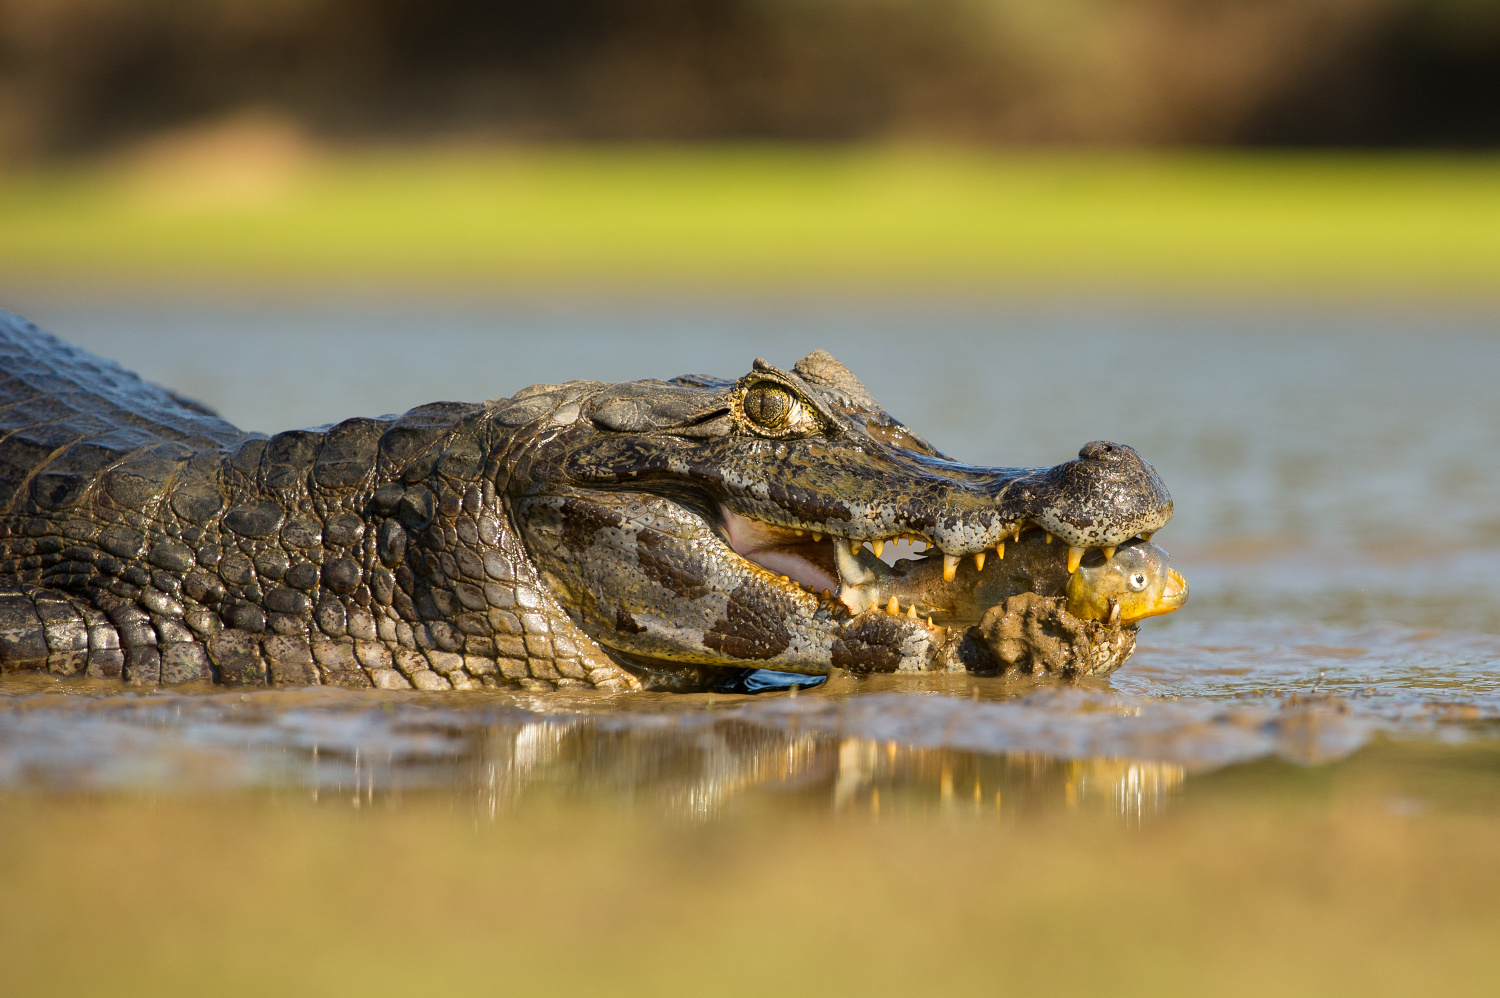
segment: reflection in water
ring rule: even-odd
[[[978,816],[1013,817],[1061,806],[1072,809],[1088,805],[1120,817],[1137,820],[1160,811],[1168,795],[1181,787],[1186,774],[1182,765],[1107,758],[1063,761],[1041,753],[1016,752],[995,756],[945,750],[902,748],[895,743],[851,738],[840,742],[832,798],[833,810],[846,813],[867,812],[873,816],[919,812]]]
[[[843,735],[823,729],[820,705],[811,703],[805,726],[792,717],[764,718],[757,702],[730,709],[545,715],[494,702],[467,710],[396,698],[375,706],[356,693],[296,691],[287,693],[86,697],[48,695],[12,698],[0,715],[0,787],[35,790],[182,789],[241,786],[307,792],[314,800],[364,807],[435,793],[473,800],[479,812],[496,818],[538,803],[565,799],[601,802],[687,820],[717,820],[734,807],[771,794],[810,810],[879,817],[949,815],[1017,818],[1064,808],[1084,807],[1136,820],[1156,812],[1185,777],[1182,764],[1099,757],[1070,760],[1032,751],[986,752]],[[962,699],[940,698],[963,711],[981,706]]]
[[[874,817],[950,815],[1012,818],[1056,809],[1085,807],[1134,820],[1156,813],[1186,775],[1182,765],[1113,759],[1061,760],[1039,753],[984,754],[952,749],[903,746],[896,742],[783,732],[736,720],[625,730],[592,718],[566,721],[544,720],[490,732],[477,762],[480,806],[494,816],[538,798],[585,797],[650,808],[659,813],[689,820],[715,820],[743,798],[760,794],[797,795],[807,808]]]
[[[0,789],[63,790],[259,788],[366,806],[412,794],[447,795],[496,816],[553,799],[587,800],[692,820],[712,820],[771,795],[814,811],[871,816],[985,815],[1012,818],[1073,806],[1138,821],[1158,812],[1190,774],[1271,756],[1306,765],[1344,758],[1378,734],[1431,741],[1492,741],[1500,736],[1500,638],[1391,628],[1225,624],[1180,627],[1142,642],[1136,662],[1114,677],[1075,683],[962,676],[839,676],[797,697],[565,693],[386,694],[318,688],[248,692],[127,692],[36,677],[8,677],[0,687]]]

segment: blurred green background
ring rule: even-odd
[[[386,286],[685,288],[1105,289],[1491,295],[1500,269],[1500,173],[1488,151],[1500,136],[1500,4],[1485,0],[571,0],[546,4],[400,0],[0,0],[0,291],[38,283],[379,282]]]

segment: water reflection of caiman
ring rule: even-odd
[[[714,818],[739,798],[769,792],[802,794],[804,806],[875,815],[941,810],[961,814],[1016,816],[1028,812],[1091,803],[1117,815],[1138,818],[1157,810],[1184,783],[1184,767],[1176,764],[1105,757],[1071,760],[1024,752],[987,754],[809,732],[796,733],[731,719],[705,723],[700,715],[687,729],[672,725],[598,727],[590,718],[558,718],[495,730],[480,746],[471,763],[482,803],[496,812],[523,804],[527,799],[566,796],[656,807],[681,817]]]
[[[1090,442],[1075,460],[1047,469],[985,469],[951,461],[884,412],[846,368],[817,351],[786,372],[759,361],[745,378],[539,385],[488,403],[435,403],[396,415],[262,437],[240,431],[203,408],[3,314],[0,318],[0,665],[8,672],[32,670],[149,684],[194,681],[472,689],[492,685],[698,688],[753,674],[1024,668],[1105,673],[1134,647],[1130,619],[1080,578],[1079,558],[1117,562],[1171,517],[1172,502],[1153,469],[1126,446]],[[873,556],[900,537],[927,544],[927,556],[886,571]],[[1024,589],[1044,594],[1008,612],[993,606]],[[1062,608],[1075,569],[1075,611],[1105,619],[1081,621]],[[1164,609],[1179,598],[1153,582]]]

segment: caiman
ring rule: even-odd
[[[731,687],[738,676],[1004,668],[980,639],[985,608],[1017,593],[984,581],[1045,558],[1050,578],[1024,587],[1060,602],[1085,553],[1094,561],[1147,539],[1171,518],[1172,500],[1154,470],[1126,445],[1089,442],[1075,459],[1047,469],[980,468],[950,460],[882,409],[849,370],[820,350],[785,371],[760,360],[739,380],[692,376],[634,382],[540,385],[481,403],[437,402],[399,414],[265,436],[238,430],[209,409],[0,312],[0,669],[135,683],[309,684],[430,690],[493,687],[693,690]],[[1068,667],[1099,674],[1118,666],[1134,645],[1116,607],[1112,620],[1091,620],[1101,651]],[[927,545],[927,556],[886,571],[874,556],[901,539]]]

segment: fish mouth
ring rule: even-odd
[[[1161,595],[1154,605],[1146,611],[1125,618],[1124,623],[1133,625],[1147,618],[1169,614],[1179,609],[1187,602],[1189,593],[1188,585],[1183,575],[1175,569],[1168,568],[1166,584]]]
[[[1026,590],[1046,596],[1063,596],[1069,577],[1078,567],[1087,549],[1066,544],[1035,524],[1023,523],[992,548],[964,555],[950,554],[919,532],[904,532],[876,539],[853,538],[776,523],[740,514],[721,503],[717,506],[723,539],[736,555],[804,589],[836,602],[855,615],[875,609],[935,628],[976,625],[988,609],[1014,594],[1018,577]],[[1171,582],[1157,607],[1143,617],[1170,613],[1186,601],[1187,585],[1180,573],[1170,569]],[[1113,555],[1114,547],[1099,549],[1106,559]],[[1018,557],[1027,560],[1024,568],[1016,564]],[[894,555],[889,562],[884,557],[888,549]],[[1009,550],[1012,564],[1004,565]]]

